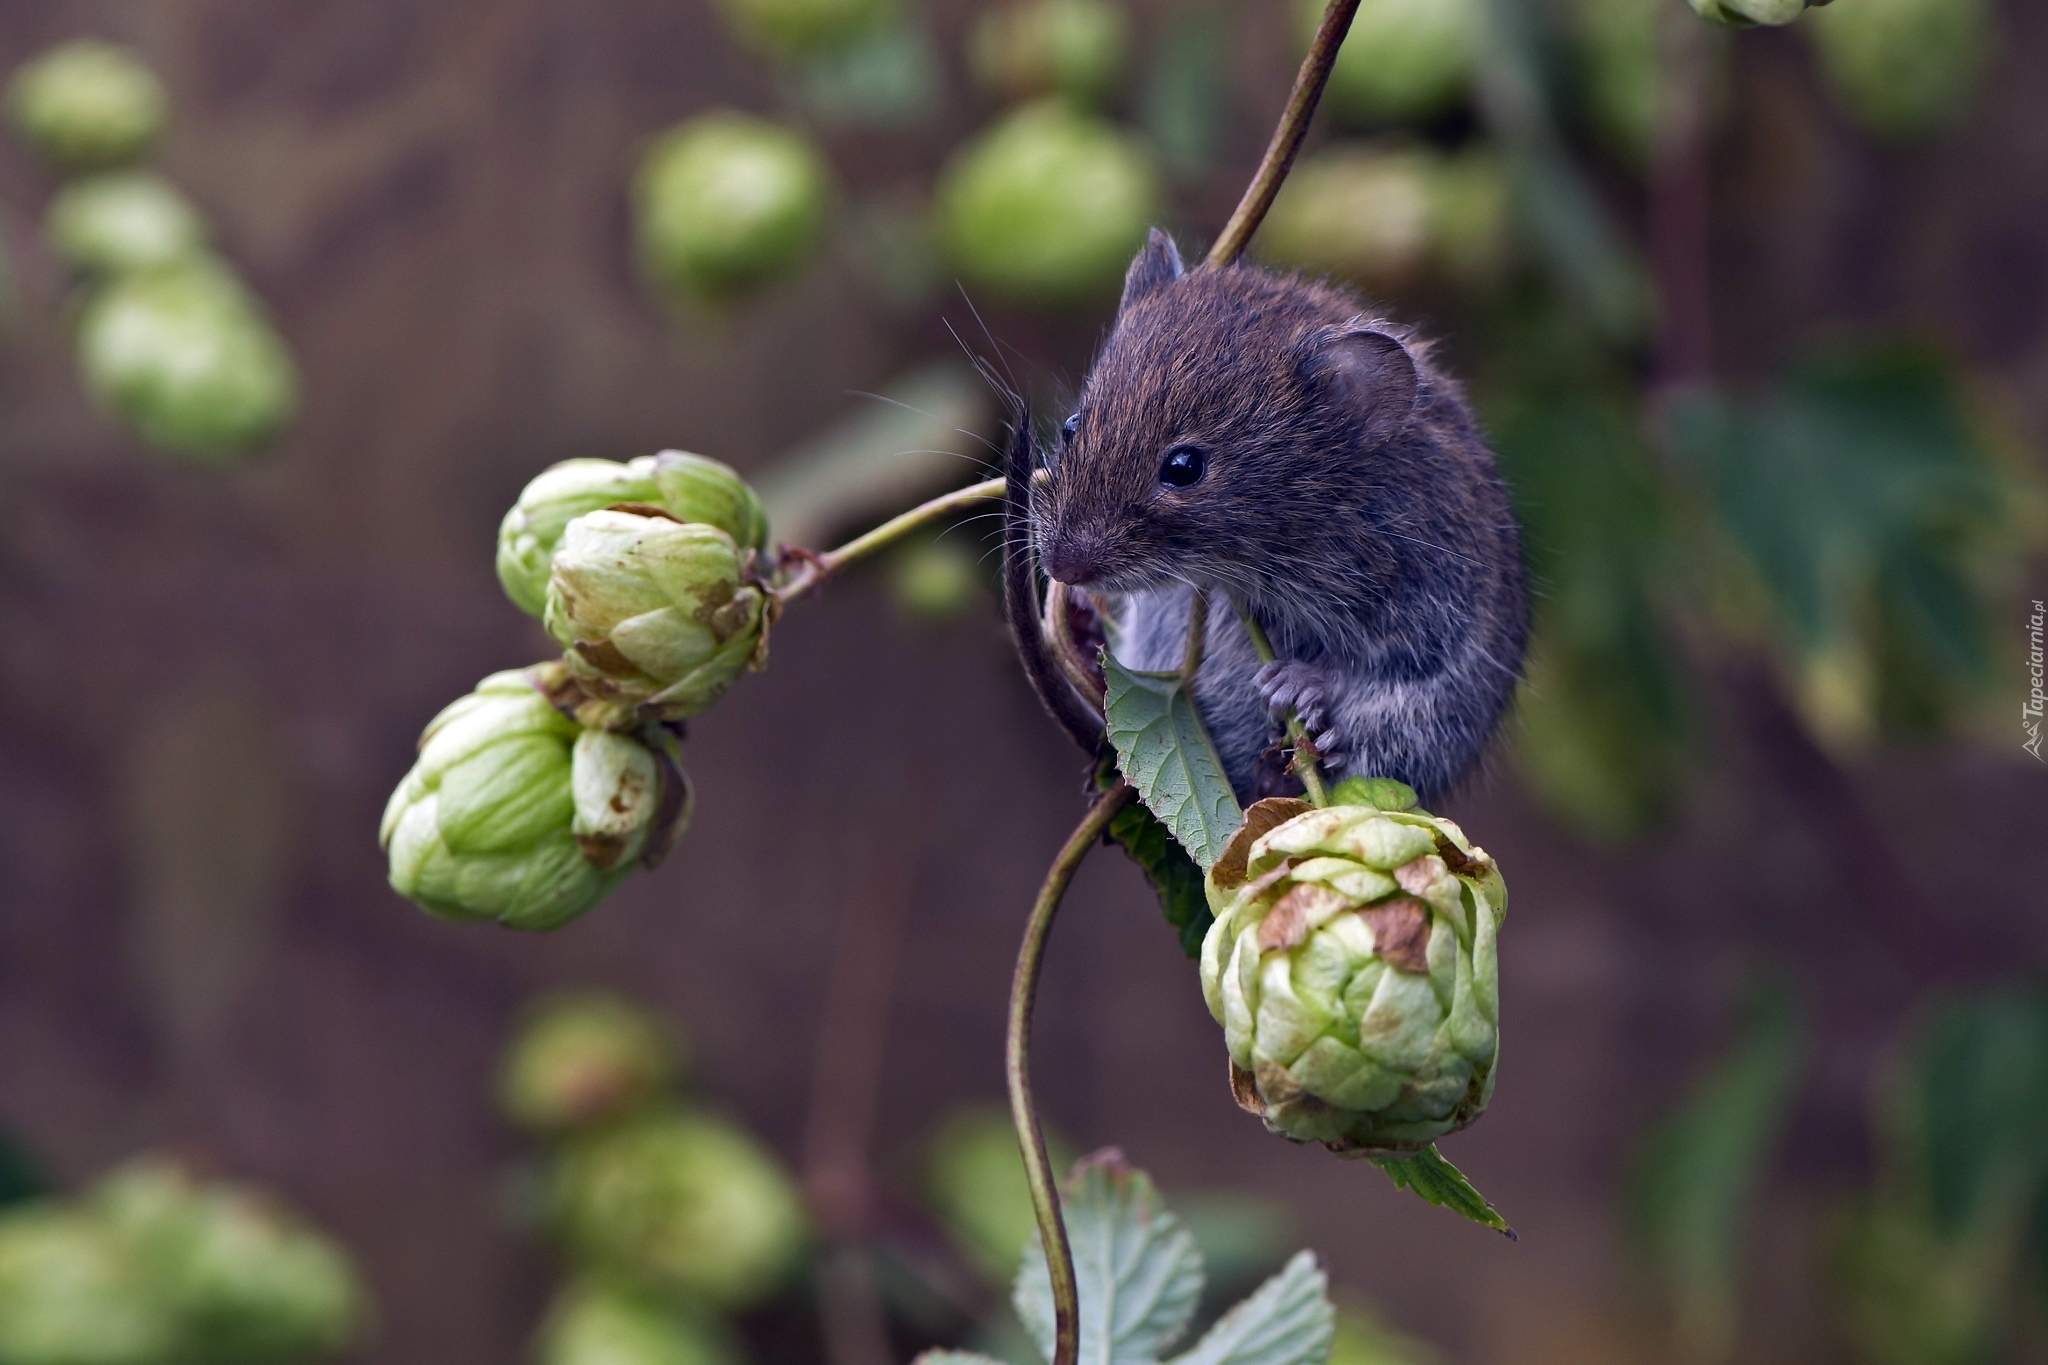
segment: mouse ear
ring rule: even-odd
[[[1417,402],[1420,384],[1416,363],[1404,340],[1370,326],[1356,325],[1322,331],[1310,340],[1303,362],[1303,373],[1334,401],[1344,404],[1365,423],[1367,439],[1374,444],[1390,439],[1405,426]]]
[[[1132,263],[1127,273],[1120,309],[1161,287],[1182,277],[1185,272],[1183,264],[1173,239],[1159,228],[1152,228],[1146,243]]]

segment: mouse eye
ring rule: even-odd
[[[1060,430],[1063,441],[1068,442],[1072,441],[1077,431],[1080,418],[1080,413],[1074,412],[1063,423]]]
[[[1160,482],[1170,487],[1181,488],[1191,487],[1202,479],[1206,469],[1206,454],[1197,446],[1182,444],[1169,449],[1163,459],[1159,474]]]

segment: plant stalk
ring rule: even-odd
[[[1349,30],[1361,0],[1331,0],[1297,76],[1290,98],[1259,166],[1240,203],[1213,244],[1204,263],[1212,269],[1231,265],[1244,251],[1269,210],[1296,157],[1344,39]]]
[[[776,594],[785,603],[810,593],[848,565],[883,548],[931,522],[980,501],[1003,497],[1006,482],[994,478],[932,499],[893,518],[831,552],[804,555],[802,566]]]
[[[1314,748],[1299,718],[1291,709],[1286,717],[1286,731],[1295,756],[1294,771],[1301,777],[1309,800],[1318,808],[1329,804],[1328,794],[1314,760]],[[1236,611],[1261,664],[1272,664],[1276,656],[1263,629],[1243,602],[1236,602]]]
[[[1098,798],[1060,850],[1047,873],[1027,921],[1013,980],[1006,1045],[1006,1073],[1012,1117],[1024,1162],[1035,1216],[1045,1251],[1055,1311],[1055,1347],[1051,1365],[1076,1365],[1079,1345],[1078,1290],[1072,1254],[1060,1208],[1057,1179],[1050,1162],[1030,1085],[1029,1039],[1036,989],[1052,920],[1078,866],[1100,840],[1112,818],[1136,797],[1136,789],[1122,781]]]

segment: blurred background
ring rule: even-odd
[[[546,1159],[499,1106],[499,1059],[531,1000],[568,987],[615,991],[686,1054],[690,1112],[723,1115],[805,1195],[810,1254],[730,1298],[717,1349],[731,1358],[873,1364],[826,1345],[838,1253],[852,1248],[901,1358],[928,1344],[1002,1341],[1002,1290],[955,1191],[1002,1189],[972,1172],[973,1107],[998,1101],[1008,977],[1028,896],[1083,804],[1084,774],[1019,677],[993,601],[989,522],[972,519],[852,572],[777,626],[772,663],[690,731],[695,820],[673,860],[552,936],[433,921],[390,892],[373,830],[428,718],[481,677],[551,651],[493,579],[494,529],[525,483],[553,461],[690,449],[730,463],[762,489],[776,537],[817,548],[980,472],[1010,387],[1063,417],[1148,222],[1197,254],[1234,205],[1282,103],[1314,18],[1279,0],[583,0],[9,0],[0,7],[0,72],[16,72],[0,159],[0,1113],[8,1197],[72,1200],[141,1152],[268,1191],[355,1265],[353,1327],[245,1358],[477,1363],[522,1358],[582,1242],[545,1226]],[[1374,1170],[1280,1142],[1235,1107],[1193,970],[1140,873],[1114,853],[1087,864],[1052,941],[1039,1019],[1038,1086],[1070,1153],[1118,1144],[1200,1228],[1219,1288],[1250,1283],[1301,1244],[1326,1257],[1357,1362],[1994,1361],[2048,1358],[2048,782],[2039,737],[2048,346],[2048,9],[2022,0],[1840,0],[1781,29],[1711,27],[1679,0],[1367,0],[1315,132],[1253,255],[1345,279],[1428,332],[1470,386],[1526,520],[1538,618],[1529,684],[1484,776],[1447,808],[1506,869],[1514,913],[1501,950],[1508,1047],[1490,1116],[1445,1149],[1517,1226],[1519,1246],[1402,1195]],[[24,1344],[36,1277],[0,1248],[0,1357],[19,1365],[169,1358]],[[66,70],[26,65],[82,38]]]

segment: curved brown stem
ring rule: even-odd
[[[1232,264],[1245,250],[1271,206],[1294,161],[1321,96],[1340,47],[1361,0],[1331,0],[1297,76],[1290,98],[1259,166],[1240,203],[1210,249],[1205,264],[1214,269]]]
[[[1024,1161],[1033,1206],[1046,1257],[1055,1312],[1055,1348],[1051,1365],[1075,1365],[1079,1347],[1078,1292],[1072,1255],[1061,1213],[1057,1182],[1046,1148],[1030,1086],[1029,1039],[1036,988],[1052,920],[1077,867],[1100,840],[1112,818],[1136,797],[1136,790],[1127,783],[1121,782],[1100,796],[1057,854],[1028,917],[1013,980],[1006,1044],[1006,1073],[1012,1116]]]

